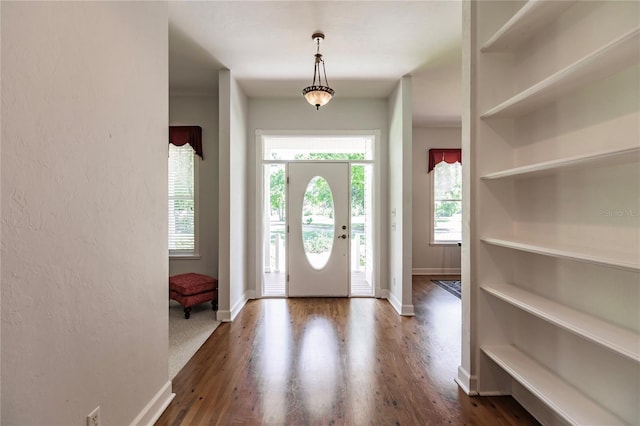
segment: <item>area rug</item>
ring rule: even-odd
[[[432,282],[460,299],[461,299],[461,281],[457,281],[455,280],[451,281],[447,280],[432,280]]]
[[[186,320],[184,317],[184,308],[177,302],[170,300],[169,303],[169,378],[173,379],[177,374],[211,335],[221,322],[216,321],[216,312],[211,309],[211,303],[205,303],[198,305],[192,307],[190,319]]]

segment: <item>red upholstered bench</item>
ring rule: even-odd
[[[202,303],[212,301],[212,310],[217,310],[217,279],[205,275],[194,273],[187,273],[169,277],[169,298],[175,300],[183,306],[185,319],[189,319],[192,306]]]

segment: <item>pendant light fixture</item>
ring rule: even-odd
[[[315,55],[314,74],[312,85],[304,88],[301,92],[310,104],[315,106],[317,110],[322,106],[328,103],[332,98],[335,93],[335,91],[329,87],[326,75],[325,65],[322,56],[319,52],[320,41],[324,39],[324,34],[320,32],[312,34],[312,39],[316,41],[317,45],[317,51]],[[324,85],[322,78],[323,73],[324,75]]]

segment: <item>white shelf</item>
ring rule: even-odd
[[[615,352],[638,362],[640,361],[640,335],[627,329],[617,326],[532,293],[512,285],[482,285],[481,288],[488,293],[518,308],[581,337],[587,339]]]
[[[565,169],[598,166],[608,166],[617,165],[640,161],[640,147],[619,149],[603,151],[601,152],[559,159],[508,169],[484,175],[481,179],[488,180],[508,178],[513,178],[542,176],[555,173]]]
[[[614,425],[625,424],[622,420],[586,396],[544,367],[518,350],[514,346],[507,345],[503,346],[481,346],[481,350],[491,359],[544,403],[570,424],[583,425]]]
[[[485,43],[480,49],[483,52],[505,51],[514,48],[534,34],[536,30],[551,22],[566,9],[574,4],[576,1],[556,1],[530,0]]]
[[[517,117],[530,112],[542,105],[555,100],[578,87],[604,78],[638,62],[640,58],[640,28],[636,28],[597,50],[507,100],[492,108],[480,116],[482,119],[492,118]]]
[[[523,242],[509,239],[485,237],[481,239],[485,243],[493,245],[552,257],[568,259],[593,264],[628,270],[636,272],[640,271],[640,264],[637,258],[619,259],[611,258],[604,255],[598,255],[583,253],[573,248],[561,247],[558,246],[554,247]]]

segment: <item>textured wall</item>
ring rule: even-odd
[[[62,3],[2,2],[2,138],[4,147],[1,160],[2,210],[2,424],[84,425],[87,414],[100,404],[103,425],[130,424],[168,380],[167,270],[167,88],[168,82],[167,11],[165,3],[72,2]]]
[[[219,164],[220,170],[219,209],[219,303],[218,320],[231,321],[242,307],[250,295],[247,292],[247,187],[246,183],[247,167],[247,99],[229,70],[221,70],[219,74],[219,118]]]
[[[413,315],[411,266],[412,216],[412,178],[411,146],[412,142],[411,109],[411,76],[406,76],[401,79],[389,100],[389,179],[388,183],[389,193],[390,224],[389,231],[389,263],[390,299],[395,308],[403,315]]]

